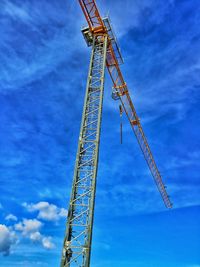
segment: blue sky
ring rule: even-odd
[[[109,13],[121,48],[125,63],[121,68],[130,90],[131,95],[147,137],[174,206],[170,211],[165,209],[127,120],[123,116],[123,145],[120,145],[118,103],[112,100],[110,78],[106,74],[105,92],[96,202],[91,266],[96,267],[122,267],[200,267],[200,261],[200,196],[199,164],[200,158],[200,43],[200,6],[198,0],[137,0],[111,1],[99,0],[98,5],[102,15]],[[1,23],[0,38],[0,150],[0,267],[6,267],[11,265],[28,267],[43,266],[59,266],[62,245],[65,227],[66,209],[68,204],[81,117],[90,54],[90,50],[84,42],[80,29],[86,23],[77,1],[61,0],[43,0],[39,1],[27,0],[1,0],[0,5],[0,19]]]

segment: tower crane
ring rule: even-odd
[[[88,24],[88,26],[82,29],[82,33],[88,46],[92,47],[86,90],[83,112],[74,172],[66,229],[64,240],[60,267],[90,267],[90,262],[92,235],[97,174],[99,147],[101,125],[105,69],[107,69],[113,84],[113,91],[112,95],[114,99],[119,99],[122,108],[126,115],[140,147],[164,203],[167,208],[171,208],[172,206],[160,173],[156,164],[129,93],[128,87],[121,72],[120,66],[123,62],[122,56],[115,36],[110,21],[108,17],[104,18],[101,17],[95,0],[78,0]]]

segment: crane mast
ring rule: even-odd
[[[83,28],[82,32],[87,44],[92,47],[86,90],[82,119],[77,152],[74,173],[72,189],[68,211],[68,215],[60,267],[89,267],[90,263],[91,247],[94,210],[98,161],[102,111],[104,88],[104,84],[105,68],[107,68],[113,83],[113,93],[115,98],[119,99],[130,123],[158,189],[166,207],[171,209],[172,205],[168,196],[160,174],[152,154],[135,109],[130,96],[127,85],[125,82],[119,66],[123,61],[118,45],[108,18],[101,18],[95,0],[79,0],[80,5],[88,23],[88,27]]]
[[[106,64],[106,59],[107,43],[108,35],[99,33],[93,35],[92,53],[90,63],[83,114],[76,159],[70,204],[68,212],[68,218],[61,262],[61,267],[68,266],[89,266],[92,234],[93,219],[95,196],[99,146],[101,125],[102,107],[104,87],[104,76]]]

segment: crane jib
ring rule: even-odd
[[[106,31],[108,35],[108,46],[106,59],[106,63],[109,74],[113,83],[113,87],[121,102],[124,110],[127,116],[138,142],[141,149],[147,162],[148,166],[163,200],[166,207],[171,209],[172,204],[166,191],[166,188],[163,183],[162,178],[159,171],[148,143],[143,130],[141,124],[130,96],[128,88],[120,69],[120,63],[124,63],[115,37],[108,18],[102,19],[98,10],[95,0],[78,0],[81,6],[84,14],[88,23],[92,39],[92,29],[95,33],[95,28],[96,26],[99,32],[100,27],[102,29],[102,33]]]

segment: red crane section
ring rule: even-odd
[[[101,33],[106,31],[104,24],[99,12],[95,1],[93,0],[79,0],[80,5],[88,23],[90,30],[93,33],[101,32]]]

